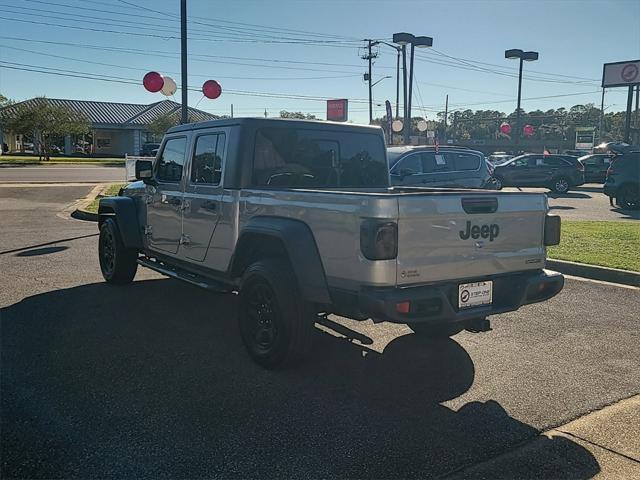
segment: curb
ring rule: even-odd
[[[110,184],[100,184],[95,186],[90,193],[84,198],[74,204],[75,207],[69,215],[72,218],[85,221],[98,222],[98,214],[84,210],[87,206],[95,200],[99,195],[103,193]]]
[[[581,277],[597,280],[628,285],[636,287],[640,287],[640,273],[631,271],[591,265],[568,261],[547,259],[546,266],[561,273]]]

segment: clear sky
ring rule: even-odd
[[[394,31],[433,36],[433,48],[417,50],[413,113],[431,119],[444,108],[445,94],[449,95],[450,108],[495,109],[507,112],[515,110],[517,62],[504,59],[504,49],[538,50],[540,61],[524,64],[523,109],[568,107],[581,103],[600,103],[600,81],[603,63],[640,58],[640,1],[630,0],[515,0],[441,1],[379,0],[188,0],[190,37],[189,86],[198,89],[207,78],[219,80],[224,94],[217,100],[206,99],[196,90],[189,93],[189,104],[213,113],[228,114],[233,103],[236,116],[277,115],[281,109],[309,112],[325,118],[325,98],[350,98],[350,120],[367,122],[367,85],[361,77],[366,70],[362,38],[390,40]],[[145,71],[154,70],[173,77],[179,85],[179,0],[0,0],[0,93],[17,101],[38,95],[59,98],[148,103],[163,99],[162,95],[147,93],[140,84]],[[383,100],[395,101],[396,51],[382,44],[373,67],[374,80],[391,75],[374,87],[375,116],[384,116]],[[625,88],[608,90],[605,101],[608,111],[625,110]],[[52,72],[76,77],[38,73],[33,70]]]

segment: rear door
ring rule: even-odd
[[[178,251],[182,230],[183,176],[189,134],[181,133],[166,138],[155,166],[155,178],[157,185],[148,187],[146,200],[147,206],[147,223],[145,230],[150,248],[165,253],[175,255]]]
[[[498,193],[489,195],[466,193],[419,194],[398,195],[399,218],[398,230],[397,283],[401,285],[441,281],[451,279],[473,278],[531,269],[543,268],[545,256],[543,241],[544,220],[546,213],[545,195],[538,193]]]
[[[221,202],[223,193],[222,180],[222,175],[228,135],[228,128],[221,128],[195,133],[194,138],[189,173],[185,183],[183,214],[183,233],[181,242],[183,247],[179,256],[200,262],[204,261],[208,248],[221,215],[222,207]]]

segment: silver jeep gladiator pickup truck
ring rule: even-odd
[[[228,119],[179,126],[168,130],[154,162],[141,160],[136,163],[136,180],[114,197],[103,198],[99,206],[99,261],[104,278],[113,285],[130,283],[140,265],[210,290],[238,293],[241,336],[252,359],[270,369],[297,359],[307,351],[315,320],[333,314],[355,319],[405,323],[419,335],[450,336],[464,329],[487,330],[486,316],[516,310],[520,306],[549,299],[563,289],[563,275],[545,270],[545,246],[559,243],[560,217],[549,215],[545,194],[406,187],[390,187],[383,132],[381,128],[337,123],[271,119]]]

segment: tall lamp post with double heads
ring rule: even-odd
[[[393,43],[401,46],[403,57],[404,102],[404,123],[403,128],[405,145],[409,143],[411,114],[413,75],[414,69],[414,54],[415,48],[427,48],[432,46],[433,40],[431,37],[423,36],[415,36],[411,33],[401,32],[393,35]],[[406,45],[411,45],[410,58],[410,68],[408,94],[407,96],[406,61]]]
[[[514,141],[515,145],[518,145],[521,134],[520,118],[521,104],[521,89],[522,83],[523,61],[536,61],[539,57],[539,53],[534,51],[525,51],[518,49],[505,50],[505,59],[519,59],[519,72],[517,104],[516,115],[516,122],[514,130],[515,136]]]

